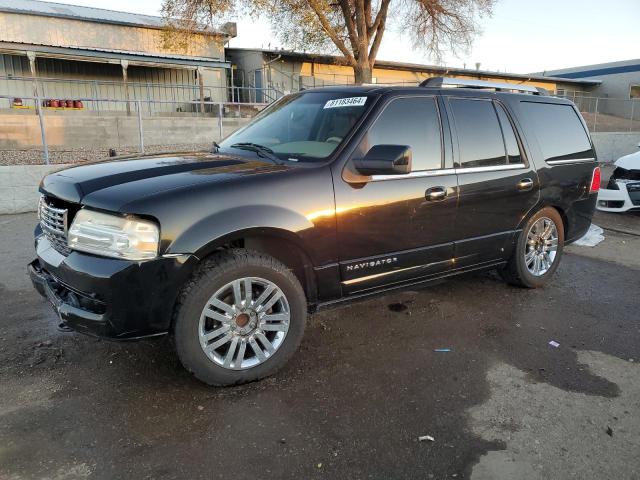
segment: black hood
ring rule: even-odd
[[[210,153],[190,153],[188,154],[168,154],[102,161],[69,168],[49,175],[43,179],[40,188],[42,192],[66,201],[109,210],[117,210],[131,201],[162,192],[207,183],[226,181],[242,176],[278,172],[291,168],[264,160]]]

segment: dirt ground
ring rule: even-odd
[[[312,316],[301,349],[281,372],[267,380],[233,388],[208,388],[190,377],[180,366],[166,340],[132,343],[112,343],[58,331],[51,307],[31,288],[24,267],[33,255],[32,236],[35,214],[0,216],[0,254],[4,262],[0,275],[0,480],[37,479],[197,479],[201,478],[322,479],[640,479],[640,253],[640,215],[596,214],[595,223],[616,230],[605,230],[606,241],[595,247],[569,246],[552,284],[541,290],[525,290],[507,286],[493,273],[464,276],[429,288],[400,292]],[[435,440],[417,440],[427,434]]]

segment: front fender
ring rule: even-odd
[[[201,258],[209,254],[221,245],[238,238],[262,234],[281,236],[300,245],[304,251],[305,238],[314,229],[314,223],[298,212],[277,206],[253,205],[247,205],[213,213],[182,232],[167,249],[167,253],[192,253]]]

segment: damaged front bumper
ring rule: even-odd
[[[632,182],[621,180],[613,180],[609,182],[608,188],[599,190],[596,207],[599,210],[609,212],[624,212],[636,209],[640,210],[640,182],[636,181]]]
[[[35,259],[28,267],[28,272],[34,288],[49,301],[60,321],[60,327],[78,330],[86,330],[97,336],[107,336],[107,329],[106,308],[105,304],[90,297],[75,291],[64,285],[43,269],[39,261]]]
[[[140,262],[101,257],[73,251],[67,257],[56,251],[45,236],[41,235],[36,240],[37,258],[29,264],[27,269],[34,287],[52,305],[61,326],[89,335],[116,340],[129,340],[166,334],[171,325],[174,303],[185,281],[191,274],[197,262],[193,255],[181,255]]]

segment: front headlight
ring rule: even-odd
[[[154,258],[158,255],[159,235],[158,225],[151,221],[132,217],[123,217],[89,210],[81,209],[76,215],[68,232],[68,246],[72,249],[89,253],[106,256],[131,260],[144,260]]]

